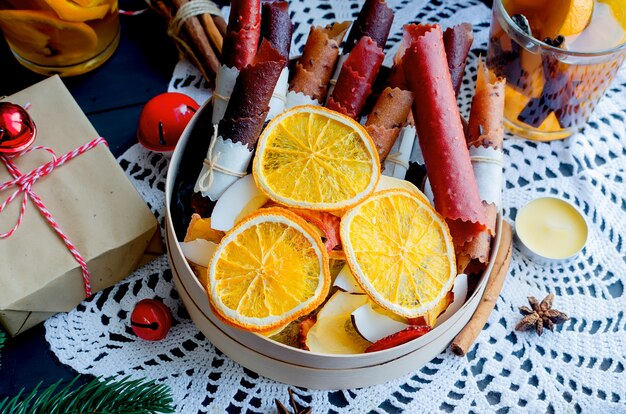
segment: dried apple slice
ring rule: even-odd
[[[371,344],[360,336],[354,328],[351,318],[351,313],[369,300],[366,295],[356,295],[339,291],[333,295],[323,307],[318,314],[316,323],[311,327],[306,336],[306,347],[313,352],[328,354],[356,354],[361,353]]]
[[[239,179],[230,186],[220,197],[216,203],[211,216],[211,227],[216,230],[227,231],[231,229],[244,218],[257,210],[266,203],[269,199],[256,185],[253,176],[249,174]]]
[[[345,292],[355,294],[365,294],[352,274],[348,265],[345,264],[335,279],[333,285],[338,288]]]
[[[80,59],[84,56],[89,54],[97,47],[97,36],[94,30],[85,23],[66,22],[57,18],[54,13],[47,11],[23,10],[0,10],[0,27],[13,49],[17,51],[22,58],[44,65],[55,65],[71,63],[73,59]]]
[[[181,242],[180,244],[183,254],[187,260],[206,268],[209,264],[212,256],[218,244],[207,240],[199,238],[188,242]]]

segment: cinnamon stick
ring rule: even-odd
[[[469,350],[482,330],[496,304],[500,292],[507,274],[511,258],[512,248],[512,230],[511,225],[507,222],[503,221],[502,225],[500,245],[497,253],[492,271],[484,291],[482,298],[471,319],[463,329],[456,337],[451,344],[451,349],[453,353],[460,356],[464,356]]]
[[[183,26],[192,43],[197,49],[197,59],[204,67],[210,69],[212,75],[216,74],[220,65],[220,63],[212,48],[210,43],[198,18],[195,16],[186,20],[183,24]],[[186,4],[190,0],[172,0],[176,8],[179,9]]]
[[[216,51],[220,54],[222,53],[223,39],[223,35],[219,31],[214,21],[214,20],[210,14],[203,14],[199,16],[203,27],[211,42]]]
[[[212,18],[218,30],[223,38],[226,34],[227,28],[227,24],[225,20],[222,16],[212,16]]]

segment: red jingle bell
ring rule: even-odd
[[[18,105],[6,102],[0,102],[0,153],[11,154],[17,153],[22,151],[29,147],[34,142],[36,135],[36,127],[32,119],[26,110]]]
[[[145,147],[150,150],[160,152],[166,152],[173,151],[183,131],[195,113],[199,109],[199,105],[191,98],[181,93],[171,92],[158,95],[149,100],[144,107],[140,115],[138,131],[137,132],[138,141]]]
[[[157,341],[166,337],[171,327],[172,319],[170,309],[160,301],[152,299],[144,299],[137,303],[131,315],[131,327],[134,333],[140,338],[151,341]]]

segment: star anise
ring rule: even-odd
[[[310,414],[312,411],[310,407],[300,407],[295,401],[292,389],[289,387],[288,391],[290,399],[290,404],[293,412],[286,407],[277,399],[275,399],[277,410],[277,414]]]
[[[566,321],[570,318],[564,313],[552,308],[554,298],[554,294],[551,293],[539,303],[535,297],[531,296],[528,297],[528,301],[532,308],[525,306],[518,307],[521,315],[525,315],[521,321],[516,325],[515,330],[520,331],[528,330],[534,327],[539,337],[543,332],[544,326],[553,331],[555,325]]]

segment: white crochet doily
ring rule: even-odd
[[[549,143],[530,142],[508,137],[505,143],[507,161],[505,169],[504,216],[512,222],[518,208],[535,197],[552,194],[570,201],[583,211],[590,225],[589,240],[582,254],[569,265],[542,267],[528,260],[515,248],[510,270],[497,305],[473,350],[463,359],[446,350],[420,370],[386,384],[363,389],[332,391],[295,390],[297,401],[313,407],[315,413],[348,412],[370,412],[545,413],[626,413],[626,385],[625,376],[626,322],[625,265],[626,205],[626,66],[621,71],[583,132],[565,141]],[[286,402],[288,386],[263,378],[231,361],[213,347],[192,324],[179,300],[165,256],[135,272],[130,278],[82,303],[74,310],[46,321],[47,340],[60,361],[83,373],[106,376],[117,374],[153,378],[171,386],[179,413],[212,412],[273,412],[275,397]],[[396,12],[387,52],[388,60],[398,46],[402,24],[412,21],[440,22],[444,28],[465,20],[474,24],[476,35],[461,98],[463,113],[467,115],[478,54],[485,54],[490,16],[489,10],[479,1],[388,1]],[[163,220],[166,159],[135,145],[119,158],[120,163],[158,217]],[[293,55],[302,49],[310,23],[320,25],[331,21],[351,19],[358,13],[361,2],[300,0],[291,2],[290,8],[295,24]],[[144,298],[160,298],[174,313],[174,325],[167,339],[154,343],[138,340],[129,329],[129,315],[137,301]],[[517,309],[531,295],[541,298],[551,291],[556,294],[555,307],[569,315],[571,320],[540,337],[532,332],[514,332],[514,327],[521,317]],[[202,103],[210,94],[197,72],[186,62],[178,63],[169,90],[183,91]]]

